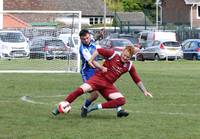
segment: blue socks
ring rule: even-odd
[[[92,102],[90,100],[86,99],[84,105],[86,107],[88,107]]]

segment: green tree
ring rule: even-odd
[[[129,12],[137,10],[141,10],[142,8],[140,2],[140,0],[123,0],[122,2],[124,10],[125,11]]]

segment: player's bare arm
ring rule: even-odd
[[[95,50],[91,57],[88,61],[88,63],[91,67],[95,68],[99,68],[100,69],[104,72],[107,72],[107,68],[101,65],[101,64],[94,60],[97,55],[99,55],[98,51],[96,50]]]
[[[152,94],[147,91],[143,83],[141,82],[143,81],[141,81],[137,83],[138,88],[142,91],[145,96],[148,96],[153,97]]]

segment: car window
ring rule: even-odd
[[[62,40],[46,40],[45,43],[45,45],[50,46],[62,47],[66,47],[65,46]]]
[[[31,43],[31,48],[35,47],[39,47],[43,46],[43,40],[39,39],[34,39],[36,40],[32,40]]]
[[[133,43],[133,44],[137,44],[138,42],[137,38],[135,38],[131,36],[120,36],[119,38],[127,39]]]
[[[190,46],[191,42],[188,42],[183,45],[184,49],[188,49]]]
[[[193,48],[197,47],[197,42],[191,42],[190,48]]]
[[[198,42],[198,46],[200,49],[200,42]]]
[[[1,41],[6,42],[11,42],[16,43],[21,42],[25,42],[25,38],[24,37],[21,33],[9,32],[2,32],[1,31],[0,36]]]
[[[160,41],[153,41],[152,46],[156,46],[160,44]]]
[[[109,40],[108,39],[105,43],[106,46],[110,47],[111,45],[111,41]]]
[[[147,39],[147,35],[149,34],[145,33],[142,33],[140,38],[141,40],[139,41],[146,41]]]
[[[164,42],[163,45],[167,47],[180,47],[180,46],[178,42],[174,42],[168,41],[170,42]]]
[[[130,45],[132,45],[129,41],[117,40],[113,41],[112,42],[112,46],[123,47]]]

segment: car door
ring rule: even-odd
[[[157,50],[157,47],[160,43],[160,41],[151,41],[153,42],[148,42],[146,46],[146,48],[144,48],[143,53],[143,58],[146,59],[154,59],[155,54]]]
[[[192,60],[196,59],[197,58],[196,54],[197,52],[196,51],[199,46],[199,42],[195,41],[196,42],[192,42],[190,46],[189,51],[191,54],[189,58]]]
[[[190,57],[191,54],[190,51],[189,47],[190,48],[191,41],[190,41],[186,43],[182,46],[183,52],[183,58],[186,59],[190,59],[191,55]]]

